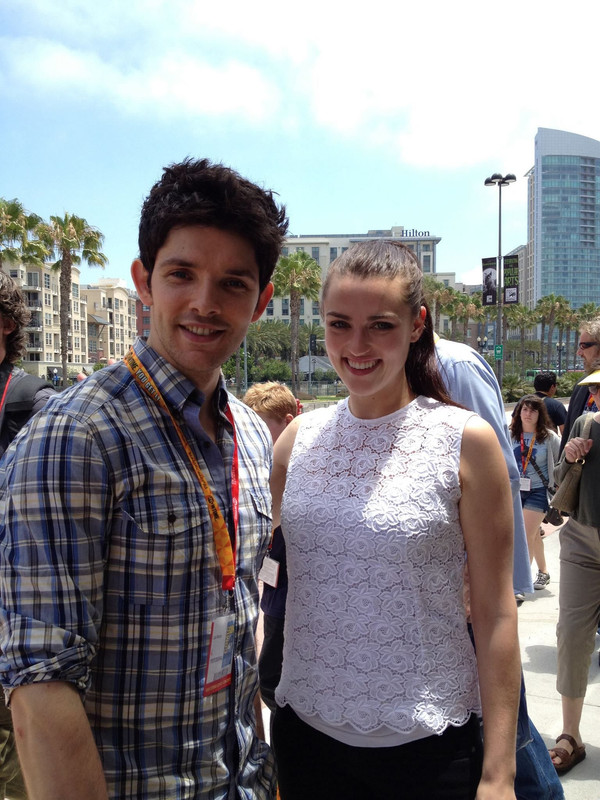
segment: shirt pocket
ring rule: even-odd
[[[120,600],[135,605],[163,607],[180,601],[185,590],[186,580],[192,566],[198,559],[194,543],[203,539],[198,529],[202,524],[199,514],[185,507],[155,509],[151,514],[140,508],[135,509],[135,517],[127,511],[122,510],[118,520],[113,522],[106,573],[107,579],[107,597]]]

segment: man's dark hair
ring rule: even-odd
[[[556,385],[557,381],[557,376],[555,372],[551,371],[541,371],[534,377],[534,391],[549,392],[552,387]]]
[[[16,327],[6,338],[6,360],[13,365],[21,358],[25,350],[26,342],[26,334],[24,330],[30,319],[30,313],[26,306],[23,294],[17,285],[8,274],[0,269],[0,316],[5,320],[11,320]]]
[[[162,177],[152,188],[142,208],[139,230],[139,247],[140,259],[149,276],[150,281],[157,254],[173,228],[201,225],[234,233],[249,241],[253,247],[259,271],[260,292],[268,284],[275,268],[288,227],[284,206],[275,204],[272,192],[264,190],[242,177],[235,171],[221,164],[213,164],[208,159],[194,160],[188,159],[164,168]]]

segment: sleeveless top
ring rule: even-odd
[[[347,401],[302,416],[290,460],[282,506],[282,528],[286,542],[289,578],[282,676],[275,696],[280,707],[289,704],[305,721],[335,737],[335,730],[351,730],[363,735],[402,734],[405,740],[443,732],[449,725],[460,726],[480,707],[475,653],[468,634],[463,599],[464,544],[457,506],[461,495],[458,474],[463,427],[472,413],[420,396],[405,407],[380,419],[358,419],[351,414]]]

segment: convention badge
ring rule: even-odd
[[[230,685],[232,680],[232,673],[235,632],[235,614],[229,614],[217,618],[211,625],[211,633],[203,696],[209,696]]]
[[[531,491],[531,478],[521,477],[520,480],[520,491],[527,491],[527,492]]]
[[[257,577],[265,582],[268,585],[276,589],[278,582],[280,563],[266,554],[261,569]]]

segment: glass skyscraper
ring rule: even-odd
[[[535,164],[529,175],[529,265],[532,271],[532,299],[534,303],[541,297],[551,294],[565,296],[575,309],[588,302],[600,303],[600,142],[584,136],[553,129],[539,128],[535,140]]]

